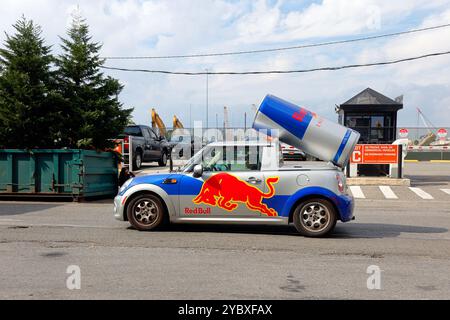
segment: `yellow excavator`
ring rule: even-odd
[[[184,129],[184,126],[183,125],[176,115],[175,115],[173,119],[173,127],[174,131],[176,129]]]
[[[159,130],[159,134],[164,137],[167,137],[167,130],[165,125],[161,118],[154,108],[153,108],[151,113],[152,115],[152,127],[153,129],[157,129]]]

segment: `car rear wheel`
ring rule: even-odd
[[[329,201],[322,199],[309,199],[298,206],[295,211],[293,218],[294,224],[299,233],[308,237],[323,237],[330,234],[334,229],[337,222],[337,214],[335,208]]]
[[[134,170],[138,170],[141,169],[142,165],[142,154],[138,151],[135,156],[133,162],[133,168]]]
[[[144,194],[138,196],[131,201],[127,208],[127,214],[128,220],[132,226],[136,229],[140,231],[147,231],[154,230],[159,227],[164,223],[165,211],[164,207],[160,199],[154,195],[148,194]]]

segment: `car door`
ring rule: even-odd
[[[151,136],[149,131],[148,128],[143,127],[141,128],[144,140],[144,142],[142,148],[144,149],[143,152],[144,161],[149,161],[153,160],[152,151],[151,140]]]
[[[207,147],[202,155],[201,163],[204,167],[203,177],[194,178],[192,173],[188,173],[181,182],[182,195],[179,196],[181,217],[196,216],[209,216],[215,218],[231,218],[235,217],[256,218],[273,214],[264,202],[268,189],[261,168],[261,161],[258,147],[245,146],[232,148],[220,146],[221,147]]]
[[[159,138],[159,137],[153,129],[149,128],[150,139],[151,151],[151,155],[152,159],[156,161],[160,159],[161,157],[161,141]]]

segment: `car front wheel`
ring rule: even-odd
[[[136,229],[140,231],[148,231],[153,230],[159,227],[163,224],[165,212],[164,207],[159,198],[153,195],[149,194],[144,194],[138,196],[131,201],[127,208],[127,214],[128,220],[132,226]]]
[[[161,156],[161,158],[158,163],[158,165],[162,167],[166,167],[167,165],[167,158],[168,160],[167,152],[164,151]]]
[[[329,235],[334,229],[337,222],[337,214],[335,208],[329,201],[317,198],[319,199],[310,199],[300,204],[295,210],[293,218],[294,224],[299,233],[308,237],[323,237]]]

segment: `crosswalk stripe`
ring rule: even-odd
[[[350,189],[354,198],[364,199],[366,198],[360,186],[350,186]]]
[[[398,199],[398,197],[389,186],[379,186],[379,188],[383,194],[386,199]]]
[[[413,187],[409,187],[409,189],[415,193],[417,195],[423,199],[428,200],[435,199],[430,194],[424,191],[420,188]]]
[[[446,193],[450,195],[450,189],[441,189],[441,192],[442,190],[445,194]]]

